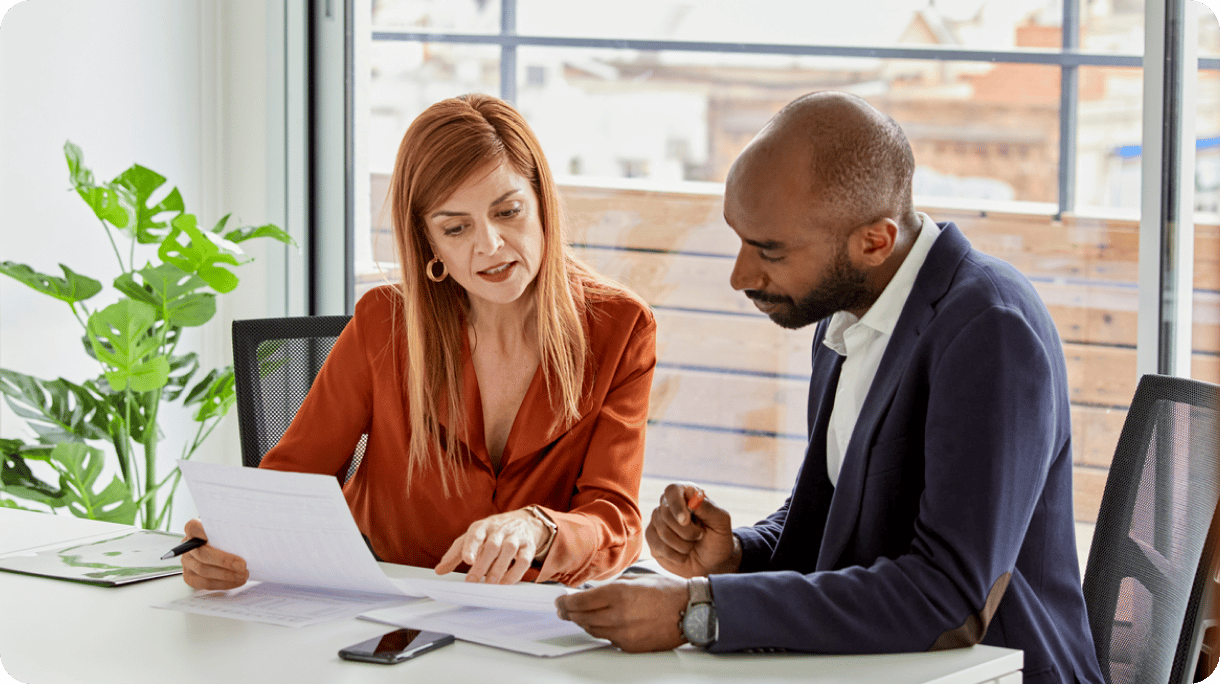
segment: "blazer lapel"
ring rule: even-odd
[[[844,358],[822,344],[826,325],[824,320],[815,331],[812,355],[812,370],[808,408],[808,442],[805,457],[798,475],[782,535],[772,559],[774,568],[808,568],[809,561],[801,561],[821,545],[828,528],[826,524],[827,514],[834,492],[827,473],[826,458],[827,431],[841,369]]]
[[[970,244],[953,223],[941,224],[941,232],[928,254],[919,272],[889,341],[849,441],[828,515],[817,566],[818,570],[834,569],[854,532],[860,511],[872,444],[895,394],[896,390],[921,335],[936,314],[935,305],[947,292],[958,264],[970,249]]]

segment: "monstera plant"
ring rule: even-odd
[[[90,302],[104,290],[103,284],[60,263],[63,277],[41,273],[21,263],[0,261],[0,272],[66,305],[82,327],[83,352],[99,363],[99,376],[76,383],[63,378],[47,380],[0,368],[0,390],[12,410],[27,423],[33,443],[19,438],[0,439],[0,506],[70,512],[77,516],[154,528],[169,527],[172,500],[181,476],[176,469],[158,473],[158,455],[165,436],[158,427],[163,407],[177,402],[188,409],[195,425],[177,450],[174,443],[170,455],[189,460],[236,401],[232,367],[201,371],[198,354],[178,349],[184,328],[205,325],[216,313],[216,296],[234,291],[240,282],[233,268],[249,261],[238,244],[261,237],[293,244],[288,234],[274,225],[231,227],[228,214],[209,230],[200,227],[195,216],[186,212],[178,188],[158,194],[167,179],[147,168],[135,164],[109,182],[99,183],[83,164],[81,150],[69,141],[64,148],[71,186],[95,214],[122,272],[112,283],[113,291],[96,306]],[[116,467],[105,468],[110,458]]]

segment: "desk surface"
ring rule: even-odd
[[[873,682],[895,684],[1020,681],[1021,651],[983,646],[933,653],[868,656],[749,655],[711,655],[687,646],[672,652],[630,655],[609,648],[553,659],[537,658],[463,642],[394,666],[346,662],[337,657],[337,649],[389,630],[386,626],[350,618],[296,629],[150,608],[191,592],[178,576],[114,588],[107,588],[0,572],[0,655],[5,669],[19,681],[37,684],[56,682],[345,682],[417,682],[472,681],[491,683],[612,682]],[[0,555],[123,529],[116,525],[0,508]],[[389,573],[401,576],[428,570],[386,565]]]

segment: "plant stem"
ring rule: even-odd
[[[149,397],[148,416],[143,443],[145,459],[145,480],[148,487],[154,487],[156,468],[156,450],[158,434],[157,427],[157,415],[161,399],[163,388],[159,388],[145,395]],[[156,510],[155,497],[151,497],[145,504],[144,523],[145,529],[154,529],[156,521]]]
[[[121,434],[115,437],[115,446],[120,458],[120,465],[122,473],[130,491],[134,493],[139,491],[139,476],[138,471],[131,462],[132,447],[131,428],[131,406],[133,399],[129,385],[124,391],[124,414],[122,430]]]
[[[156,527],[161,528],[163,522],[167,529],[172,519],[171,505],[177,487],[181,480],[181,473],[178,469],[159,486],[163,486],[172,477],[174,481],[162,505],[161,511],[156,520]]]
[[[85,321],[81,317],[74,303],[69,303],[70,308],[74,316],[80,325],[87,331],[87,325]],[[85,307],[82,305],[82,311]]]
[[[99,218],[99,221],[102,225],[113,249],[121,270],[125,271],[127,270],[124,266],[119,252],[117,246],[110,229],[105,221]],[[133,267],[134,265],[134,255],[133,257]],[[133,241],[133,250],[134,248],[134,239]]]

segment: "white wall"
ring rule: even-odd
[[[10,8],[0,24],[0,258],[30,265],[39,271],[58,274],[61,262],[108,285],[118,272],[115,256],[97,220],[70,188],[61,146],[69,139],[83,148],[86,165],[106,181],[136,162],[159,172],[180,189],[187,208],[209,226],[230,210],[246,224],[274,223],[298,231],[285,223],[284,0],[27,0]],[[96,376],[98,368],[80,347],[81,329],[66,306],[6,277],[0,277],[0,366],[44,378],[64,377],[75,382]],[[205,327],[191,330],[179,349],[199,352],[204,370],[231,362],[230,327],[233,318],[283,315],[285,260],[301,260],[297,251],[259,245],[248,250],[258,261],[237,270],[243,284],[233,293],[219,298],[218,315]],[[235,416],[229,416],[197,459],[240,463]],[[160,472],[167,472],[193,424],[181,416],[166,423]],[[0,437],[29,437],[28,429],[6,406],[0,409]],[[180,527],[193,510],[181,495],[173,526]]]

